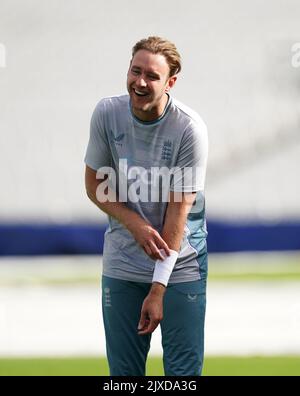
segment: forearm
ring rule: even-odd
[[[120,202],[111,202],[107,201],[105,202],[101,202],[97,199],[96,192],[87,192],[90,199],[97,207],[110,216],[114,218],[119,222],[125,226],[129,231],[132,231],[133,226],[144,225],[148,224],[140,215],[131,209],[127,207],[124,203]]]
[[[162,233],[162,237],[165,241],[171,250],[179,252],[183,234],[186,216],[179,216],[179,218],[173,217],[173,211],[169,210],[167,214],[165,222]],[[157,295],[163,296],[165,292],[166,287],[160,283],[154,282],[152,285],[150,292],[154,296],[159,296]],[[161,266],[161,263],[156,264]]]
[[[186,217],[187,216],[183,213],[180,215],[173,213],[174,212],[171,208],[167,213],[164,225],[162,232],[162,237],[165,241],[171,250],[176,251],[174,252],[179,252],[183,235]],[[150,291],[155,295],[159,294],[163,296],[165,292],[165,288],[161,283],[154,282]]]
[[[179,202],[175,202],[175,193],[171,193],[170,200],[167,209],[163,228],[162,233],[163,238],[171,249],[179,252],[184,232],[186,222],[188,214],[190,211],[192,206],[195,199],[196,193],[182,194]]]
[[[192,194],[182,195],[181,202],[175,202],[174,197],[174,193],[171,193],[170,200],[167,209],[166,213],[165,220],[162,232],[162,237],[166,242],[168,244],[169,248],[178,253],[180,249],[181,243],[183,238],[184,230],[188,213],[189,213],[195,198],[195,194],[191,193]],[[160,294],[163,296],[165,287],[162,284],[154,282],[151,289],[155,295]],[[169,274],[161,275],[161,271],[161,270],[156,274],[160,274],[160,275],[154,277],[154,278],[163,280],[164,278],[169,276]],[[166,261],[166,268],[170,268],[169,266],[172,262],[168,265]],[[164,263],[158,262],[156,265],[160,265]],[[174,260],[176,260],[176,255],[174,255]]]
[[[171,254],[168,246],[157,231],[145,219],[133,210],[126,206],[126,204],[122,202],[118,202],[116,195],[113,190],[110,190],[108,184],[102,184],[106,179],[99,181],[96,177],[96,171],[86,166],[85,182],[87,195],[96,206],[110,216],[114,218],[127,229],[133,236],[137,243],[144,251],[148,256],[155,260],[158,259],[164,259],[161,250],[164,250],[167,255]]]
[[[170,248],[171,249],[177,251],[175,252],[179,252],[184,231],[186,216],[181,216],[177,214],[173,214],[169,212],[168,216],[166,216],[166,218],[164,226],[162,232],[162,237],[166,242]]]

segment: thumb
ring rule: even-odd
[[[146,314],[142,311],[140,319],[138,326],[138,330],[140,330],[144,328],[146,323]]]

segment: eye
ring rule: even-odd
[[[137,75],[139,74],[139,71],[135,69],[131,69],[132,74]]]
[[[148,75],[148,77],[149,79],[155,81],[153,80],[157,80],[160,78],[154,75]]]

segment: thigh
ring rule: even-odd
[[[130,376],[134,375],[139,376],[145,375],[145,365],[147,356],[150,346],[151,335],[139,336],[137,330],[139,320],[143,301],[146,296],[151,285],[137,282],[131,282],[102,276],[102,303],[103,317],[106,339],[106,346],[107,354],[110,370],[110,375],[115,376]]]
[[[203,364],[204,348],[204,330],[206,299],[206,279],[196,281],[168,285],[164,300],[164,317],[161,324],[162,338],[162,342],[164,353],[164,363],[165,375],[189,375],[193,376],[201,374]]]

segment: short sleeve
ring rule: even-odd
[[[195,192],[204,190],[208,152],[208,143],[207,128],[203,121],[199,119],[199,122],[192,122],[187,128],[184,133],[179,150],[175,168],[174,171],[170,190],[176,192]]]
[[[109,166],[111,165],[111,156],[104,125],[104,111],[105,105],[103,100],[98,103],[93,113],[90,124],[90,135],[85,157],[84,161],[86,165],[95,170],[98,170],[100,167]]]

